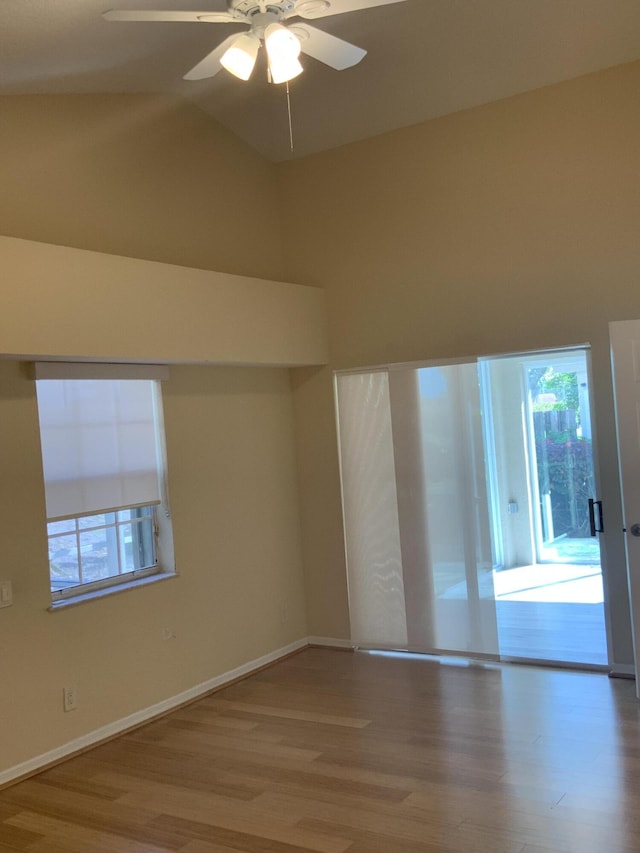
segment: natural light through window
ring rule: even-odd
[[[130,573],[152,573],[157,563],[155,537],[155,506],[146,506],[85,517],[65,519],[48,523],[49,560],[52,592],[57,592],[88,583],[94,583]]]
[[[171,572],[173,563],[166,481],[166,468],[160,379],[167,369],[134,365],[94,365],[43,363],[36,366],[38,408],[45,491],[51,592],[53,602],[85,595],[153,575]]]

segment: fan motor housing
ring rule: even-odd
[[[252,17],[258,14],[270,14],[273,20],[279,20],[292,11],[295,5],[295,0],[229,0],[229,10],[233,12],[237,12],[248,17]]]

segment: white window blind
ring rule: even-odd
[[[161,500],[162,444],[160,431],[161,419],[157,417],[156,382],[150,379],[93,378],[85,379],[48,378],[36,380],[48,520],[92,515],[115,509],[158,504]],[[64,375],[64,370],[54,370],[52,375]],[[79,366],[71,365],[75,376]],[[48,376],[52,365],[46,365]],[[135,375],[141,374],[137,365]],[[44,374],[37,370],[36,376]]]

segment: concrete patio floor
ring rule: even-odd
[[[601,604],[604,600],[601,570],[599,566],[560,564],[533,565],[493,572],[493,581],[496,600],[509,601],[524,601],[555,602]]]

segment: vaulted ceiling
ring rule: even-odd
[[[302,156],[640,58],[640,2],[636,0],[406,0],[395,4],[318,19],[313,25],[365,48],[369,53],[360,64],[341,73],[304,56],[305,72],[290,84],[296,157]],[[212,11],[226,11],[226,0],[2,0],[0,7],[0,94],[59,93],[172,93],[190,99],[272,161],[290,158],[286,95],[283,86],[270,86],[260,65],[249,82],[242,82],[223,71],[210,80],[184,81],[181,77],[220,41],[239,29],[233,25],[153,22],[119,23],[103,20],[102,13],[110,8]]]

